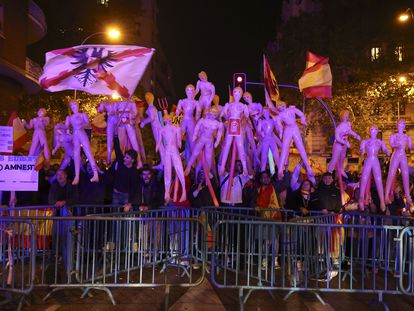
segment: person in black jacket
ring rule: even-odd
[[[213,199],[207,186],[206,181],[206,177],[203,170],[201,168],[198,175],[198,182],[196,182],[191,186],[189,194],[189,198],[192,205],[194,207],[213,206],[214,204]],[[217,199],[218,195],[218,187],[216,179],[212,178],[211,181],[213,189]]]
[[[78,194],[77,187],[68,182],[67,174],[65,170],[59,169],[56,173],[56,179],[51,186],[49,192],[49,196],[48,200],[49,204],[53,204],[57,207],[61,207],[73,205],[78,203]]]
[[[311,196],[310,203],[310,210],[321,211],[325,213],[332,212],[336,212],[336,213],[340,212],[342,206],[341,199],[340,190],[335,186],[333,178],[332,173],[327,172],[322,175],[322,180],[317,189]]]
[[[162,206],[164,202],[163,194],[164,192],[163,185],[156,179],[150,166],[145,164],[141,170],[140,177],[132,193],[130,200],[130,204],[126,204],[124,207],[125,212],[129,211],[132,209],[136,209],[140,211],[144,211],[158,208]]]
[[[306,216],[309,214],[311,194],[313,190],[313,185],[311,181],[307,180],[303,180],[300,186],[296,191],[290,192],[287,198],[287,203],[286,208],[296,211],[296,215],[302,216]]]
[[[112,200],[112,204],[117,205],[126,205],[131,203],[131,199],[135,194],[139,179],[139,173],[137,167],[137,152],[132,149],[126,151],[124,157],[123,155],[120,146],[118,137],[115,137],[114,142],[114,147],[116,155],[116,160],[110,169],[110,173],[113,175],[114,180],[113,187]]]

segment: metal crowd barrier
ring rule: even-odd
[[[267,290],[282,289],[290,291],[285,298],[298,291],[312,291],[323,304],[320,292],[343,292],[374,293],[378,295],[378,301],[386,307],[382,299],[382,294],[399,294],[414,295],[413,239],[414,233],[413,218],[363,214],[359,213],[332,214],[303,217],[299,217],[295,211],[263,209],[268,213],[251,208],[219,207],[190,208],[186,207],[169,207],[141,212],[137,211],[124,213],[122,206],[74,206],[69,208],[29,207],[0,209],[2,217],[0,228],[12,228],[18,237],[9,243],[5,229],[1,231],[1,261],[4,267],[13,262],[12,286],[4,281],[5,267],[1,272],[3,282],[1,290],[21,294],[20,309],[25,295],[29,294],[33,287],[44,287],[52,290],[44,299],[57,290],[71,288],[81,290],[83,299],[92,289],[104,290],[115,305],[110,288],[127,287],[164,287],[166,309],[171,286],[195,286],[201,283],[207,270],[206,263],[210,263],[212,284],[220,288],[235,288],[239,290],[240,310],[244,309],[244,304],[254,290]],[[281,222],[265,219],[274,211],[280,212]]]
[[[315,223],[310,219],[293,222],[253,221],[219,221],[212,232],[220,237],[214,240],[212,266],[211,280],[216,287],[239,289],[240,310],[244,310],[244,304],[254,290],[288,290],[285,300],[296,291],[312,291],[320,301],[325,304],[319,292],[373,293],[378,295],[378,302],[388,309],[382,298],[384,294],[414,294],[413,285],[413,227],[382,225],[355,224],[347,225],[338,223],[338,215],[314,216]],[[247,236],[248,244],[239,243],[244,231]]]
[[[32,230],[23,234],[24,239],[31,235],[31,247],[35,276],[35,282],[25,293],[30,292],[33,287],[43,287],[51,289],[45,300],[55,291],[69,288],[82,290],[82,299],[93,289],[103,290],[107,293],[112,303],[116,304],[110,289],[121,287],[165,287],[165,304],[167,310],[170,287],[175,286],[195,286],[201,283],[204,278],[205,266],[205,258],[201,257],[195,253],[204,248],[203,241],[199,241],[196,250],[193,233],[196,229],[203,235],[204,226],[199,220],[190,218],[154,218],[87,216],[79,217],[67,216],[63,217],[29,216],[19,218],[3,216],[3,222],[17,224],[24,220]],[[39,224],[50,222],[52,227],[43,225],[41,230]],[[26,249],[19,244],[17,250],[21,252]],[[65,214],[63,207],[59,213]],[[28,266],[22,263],[22,269]]]
[[[36,245],[34,224],[29,221],[22,219],[13,221],[2,218],[0,220],[0,280],[1,284],[0,289],[6,298],[0,304],[1,306],[14,300],[13,295],[17,295],[19,301],[17,310],[21,309],[27,297],[33,289],[35,274],[35,263]]]

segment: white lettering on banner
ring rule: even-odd
[[[37,156],[17,156],[11,155],[9,156],[0,156],[0,191],[38,191],[38,172],[34,168],[37,160]]]

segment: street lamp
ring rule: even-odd
[[[414,22],[414,16],[413,12],[411,8],[408,8],[406,11],[398,16],[398,20],[403,23],[408,21],[411,18]]]
[[[92,34],[88,36],[82,41],[81,45],[83,45],[91,38],[98,35],[107,35],[107,37],[113,40],[118,40],[121,35],[121,33],[119,29],[112,27],[111,27],[106,30],[108,31],[102,32],[97,32]]]

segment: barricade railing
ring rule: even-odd
[[[312,291],[323,304],[319,292],[378,293],[378,301],[385,306],[382,300],[382,294],[400,294],[413,291],[412,264],[412,229],[401,237],[404,227],[383,225],[379,226],[354,224],[350,225],[333,223],[309,222],[237,221],[220,221],[212,231],[220,237],[213,239],[212,271],[211,276],[212,283],[219,288],[230,288],[239,289],[240,309],[243,310],[244,304],[254,290],[288,290],[285,300],[295,291]],[[243,231],[247,236],[247,245],[239,243]],[[334,215],[328,215],[324,217],[315,217],[315,219],[329,221]],[[399,243],[395,240],[400,236]]]
[[[23,219],[32,227],[31,238],[31,246],[38,246],[34,263],[34,269],[36,273],[34,286],[50,288],[51,292],[46,296],[45,300],[54,292],[60,289],[74,288],[82,291],[81,298],[85,297],[91,289],[98,289],[106,292],[114,305],[115,303],[110,289],[117,287],[165,287],[165,303],[167,309],[170,286],[195,286],[201,283],[204,278],[205,266],[205,258],[199,256],[198,252],[204,248],[203,240],[197,242],[197,249],[194,234],[195,228],[204,235],[204,226],[198,219],[186,218],[153,218],[88,216],[78,217],[69,216],[63,217],[39,217],[30,216],[18,218],[4,216],[2,221],[10,223],[19,223]],[[39,230],[39,223],[50,222],[52,226],[44,226]],[[59,211],[64,214],[64,207]],[[26,249],[19,246],[19,251]]]
[[[32,291],[34,283],[35,271],[35,256],[36,252],[35,233],[34,225],[30,221],[22,219],[15,221],[10,221],[1,217],[0,222],[0,280],[1,282],[0,291],[4,292],[5,300],[0,302],[1,306],[13,300],[13,294],[18,296],[19,300],[17,310],[21,309],[25,301],[25,297]]]

